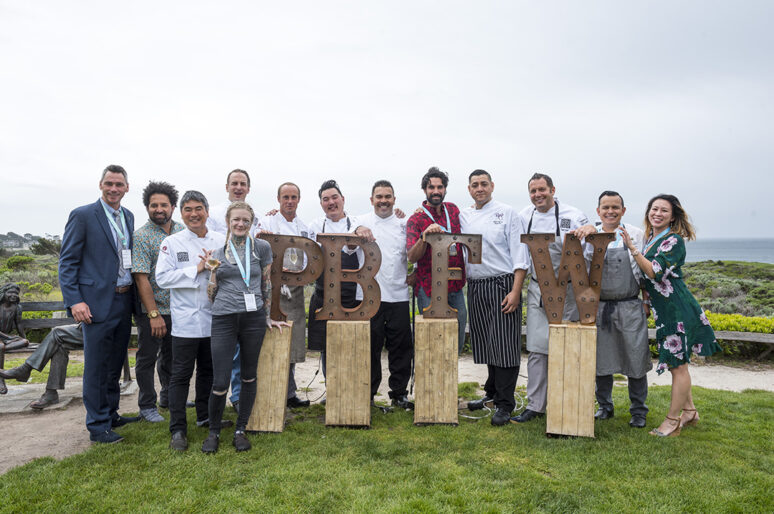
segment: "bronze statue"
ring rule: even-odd
[[[6,283],[0,289],[0,369],[5,367],[5,351],[26,347],[29,343],[21,324],[22,312],[20,304],[20,289],[18,285],[13,283]],[[0,394],[7,394],[7,389],[4,379],[0,377]],[[19,336],[9,335],[15,329]]]

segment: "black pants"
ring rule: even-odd
[[[488,371],[488,376],[484,388],[486,395],[493,398],[495,406],[499,409],[503,409],[512,412],[515,407],[514,393],[519,371],[519,366],[513,367],[500,367],[491,365],[487,365]]]
[[[386,347],[388,355],[390,398],[400,397],[408,394],[407,387],[410,378],[413,353],[413,344],[410,327],[409,302],[382,302],[377,313],[370,321],[371,363],[371,399],[376,395],[382,378],[381,359],[382,348]]]
[[[157,369],[161,388],[159,395],[162,404],[168,404],[168,390],[172,365],[172,356],[171,315],[161,315],[166,325],[167,332],[163,338],[157,338],[152,336],[150,321],[146,314],[135,315],[135,320],[138,330],[138,348],[136,356],[135,374],[139,390],[138,405],[140,409],[148,409],[156,407],[157,397],[155,387],[155,373]]]
[[[630,412],[632,416],[639,416],[646,417],[649,409],[645,403],[647,398],[648,388],[647,375],[639,378],[628,378],[628,389],[630,401]],[[612,392],[614,379],[612,375],[598,375],[596,378],[596,389],[595,394],[600,408],[610,411],[614,410],[612,398]]]
[[[219,433],[231,376],[233,358],[238,343],[240,350],[241,386],[238,417],[235,430],[245,430],[255,401],[257,387],[256,378],[258,360],[266,329],[266,314],[263,308],[257,311],[212,316],[211,347],[213,371],[212,393],[209,400],[210,433]]]
[[[185,338],[172,336],[173,356],[172,373],[170,378],[169,391],[170,433],[181,431],[187,433],[186,409],[185,405],[188,397],[189,385],[195,366],[196,370],[195,398],[197,421],[205,421],[208,417],[208,403],[213,380],[212,361],[210,346],[210,338]]]

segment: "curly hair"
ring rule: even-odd
[[[448,174],[442,171],[436,167],[431,167],[426,174],[422,177],[421,184],[421,189],[424,190],[426,189],[429,183],[431,178],[439,178],[441,181],[443,186],[446,187],[448,186]]]
[[[151,196],[155,194],[162,194],[167,196],[172,207],[176,207],[178,199],[178,192],[174,186],[166,182],[158,182],[150,181],[143,191],[143,204],[147,209],[149,206]]]

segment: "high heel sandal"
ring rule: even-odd
[[[676,422],[674,424],[675,428],[671,431],[666,433],[660,431],[656,428],[650,431],[649,434],[655,436],[662,437],[666,437],[679,436],[681,429],[680,418],[673,418],[667,415],[666,419]]]
[[[692,412],[693,414],[691,418],[686,421],[681,421],[681,425],[680,423],[681,428],[687,426],[696,426],[699,420],[699,416],[696,409],[684,408],[683,411]]]

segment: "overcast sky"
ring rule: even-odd
[[[308,222],[321,214],[316,192],[324,179],[338,179],[350,214],[366,212],[372,183],[385,177],[393,182],[399,206],[411,212],[424,197],[419,186],[421,175],[434,164],[451,175],[448,200],[463,206],[472,204],[466,189],[468,172],[479,167],[490,171],[496,184],[495,198],[519,208],[527,206],[526,180],[536,170],[554,176],[558,197],[593,216],[599,191],[612,188],[623,194],[629,210],[624,220],[640,224],[648,198],[663,191],[677,195],[697,225],[699,237],[774,237],[773,48],[774,1],[562,2],[514,1],[267,2],[45,1],[0,0],[0,171],[0,231],[61,234],[70,209],[97,200],[99,173],[109,163],[126,167],[131,188],[123,203],[144,223],[141,191],[151,178],[171,181],[181,191],[198,188],[215,204],[225,200],[225,175],[234,167],[249,170],[254,185],[248,200],[261,212],[276,206],[276,186],[285,179],[297,182],[303,191],[299,214]]]

